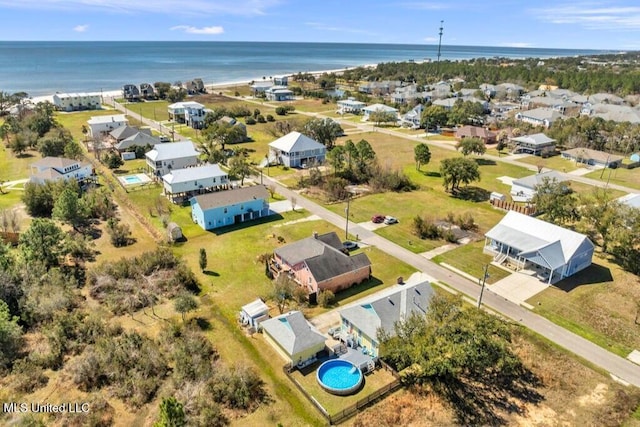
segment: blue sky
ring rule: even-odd
[[[441,1],[437,2],[390,0],[112,0],[0,0],[0,40],[175,40],[349,42],[433,44],[437,42],[439,22],[444,21],[443,45],[503,46],[555,48],[583,48],[625,50],[640,49],[640,2],[627,0],[577,2],[564,0],[528,2],[524,1]]]

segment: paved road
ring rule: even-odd
[[[640,367],[625,359],[614,354],[528,310],[493,293],[489,289],[485,289],[482,302],[487,307],[517,322],[561,346],[593,364],[609,372],[625,382],[640,387]],[[353,235],[357,234],[364,243],[375,246],[390,255],[403,261],[436,280],[443,283],[476,300],[479,298],[480,288],[478,284],[460,276],[366,229],[350,221],[349,226],[349,232]],[[301,195],[281,185],[276,181],[267,176],[262,176],[265,183],[276,187],[278,193],[289,199],[296,197],[296,205],[318,216],[340,228],[345,228],[346,219],[313,202]]]
[[[180,134],[172,128],[164,125],[161,123],[147,118],[143,116],[139,113],[134,110],[127,108],[128,107],[117,102],[112,98],[106,98],[108,103],[114,106],[114,108],[139,121],[153,129],[157,129],[161,133],[167,135],[173,135],[173,140],[178,141],[189,139]]]

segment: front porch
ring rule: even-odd
[[[561,272],[535,262],[531,258],[520,256],[521,250],[510,246],[501,242],[498,242],[489,238],[485,238],[485,244],[482,252],[493,256],[493,263],[499,266],[505,267],[516,272],[520,272],[535,277],[542,282],[544,282],[548,285],[558,282],[563,278]],[[541,257],[531,257],[538,260]]]

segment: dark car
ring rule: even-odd
[[[350,251],[354,250],[358,248],[358,244],[356,242],[350,241],[344,241],[343,244],[343,248],[348,251]]]
[[[385,215],[377,214],[372,216],[371,221],[374,223],[383,223],[385,219]]]

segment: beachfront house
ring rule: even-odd
[[[340,310],[341,327],[340,339],[353,348],[362,348],[362,351],[374,358],[379,357],[379,349],[378,332],[382,330],[391,336],[395,335],[395,324],[413,315],[424,316],[427,312],[432,297],[434,292],[429,282],[425,281],[419,283],[403,285],[394,292],[370,302],[362,303]]]
[[[142,98],[147,99],[155,99],[156,95],[155,90],[152,84],[148,83],[141,83],[140,86],[140,94]]]
[[[269,319],[269,308],[262,299],[258,298],[250,303],[242,306],[239,314],[239,319],[242,324],[243,325],[248,327],[257,329],[262,321]]]
[[[99,94],[83,93],[57,93],[53,95],[53,103],[56,110],[69,112],[74,111],[88,110],[101,109],[101,97]]]
[[[537,191],[537,187],[548,181],[551,182],[563,182],[567,180],[564,175],[556,171],[549,171],[532,175],[512,181],[512,185],[510,193],[513,201],[518,202],[531,202]]]
[[[66,181],[73,179],[81,183],[93,179],[94,175],[94,171],[91,164],[82,162],[77,160],[59,157],[46,157],[30,165],[30,182],[38,184],[43,184],[48,181]]]
[[[269,81],[256,81],[251,83],[250,86],[252,93],[253,96],[264,96],[265,91],[275,85],[274,84],[271,80],[267,80]]]
[[[193,95],[206,92],[204,84],[202,79],[198,78],[191,80],[184,83],[184,86],[186,90],[189,95]]]
[[[267,100],[272,101],[286,101],[293,100],[294,96],[293,91],[289,89],[285,86],[273,86],[265,90],[265,96]]]
[[[597,150],[586,148],[573,148],[571,149],[562,151],[561,154],[563,158],[588,165],[603,168],[607,167],[616,168],[622,164],[623,156],[613,154]]]
[[[199,225],[205,230],[209,230],[253,220],[267,216],[271,214],[268,203],[269,193],[264,185],[257,185],[243,188],[215,192],[197,196],[190,199],[193,221]]]
[[[314,298],[320,290],[329,290],[335,293],[369,279],[371,272],[371,263],[366,254],[362,253],[351,256],[343,251],[343,244],[335,231],[320,235],[316,233],[311,237],[277,248],[274,252],[274,258],[271,266],[273,275],[288,274]]]
[[[153,149],[145,154],[148,172],[157,179],[167,174],[174,169],[181,169],[198,165],[199,163],[199,153],[196,149],[192,141],[187,140],[179,142],[160,144],[155,145]]]
[[[205,106],[197,102],[191,101],[187,101],[185,102],[180,102],[174,103],[168,106],[169,119],[181,124],[186,124],[195,129],[202,129],[204,122],[204,118],[206,113]]]
[[[594,246],[587,236],[559,226],[510,210],[500,222],[485,234],[485,241],[484,252],[492,255],[498,264],[504,264],[518,271],[525,271],[538,277],[541,281],[551,284],[575,274],[591,265],[594,250]]]
[[[391,115],[393,114],[397,116],[398,110],[395,108],[382,104],[373,104],[363,108],[363,116],[362,121],[369,121],[372,114],[379,113],[387,113]]]
[[[348,113],[353,114],[361,114],[363,109],[366,105],[366,103],[359,101],[355,100],[352,96],[348,98],[343,100],[338,100],[337,103],[338,108],[337,113],[340,114],[344,114]]]
[[[268,144],[272,155],[269,157],[277,159],[278,163],[288,167],[304,167],[313,163],[319,164],[325,161],[326,147],[318,142],[296,131],[294,131]]]
[[[326,337],[319,332],[316,328],[307,321],[302,313],[298,311],[292,311],[264,321],[260,324],[265,340],[271,345],[287,364],[294,366],[303,367],[315,361],[318,353],[325,349],[325,345]]]
[[[209,192],[228,189],[229,183],[228,173],[222,171],[218,164],[206,164],[206,165],[190,167],[182,169],[173,169],[167,174],[162,176],[164,191],[165,195],[174,203],[180,202],[184,199],[195,194],[201,194]]]
[[[540,155],[546,152],[553,152],[555,149],[555,140],[548,137],[543,133],[538,133],[534,134],[509,138],[514,146],[511,153],[525,153],[535,155]]]
[[[284,87],[288,86],[288,76],[286,75],[282,75],[280,76],[275,76],[273,77],[273,81],[274,85],[279,86],[284,86]]]
[[[120,127],[128,124],[128,120],[124,114],[117,115],[93,116],[86,122],[89,126],[89,136],[95,139],[104,137],[112,131]]]
[[[125,84],[122,89],[122,95],[125,100],[129,102],[132,102],[139,101],[141,96],[140,95],[140,91],[138,87],[136,85],[132,84]]]

